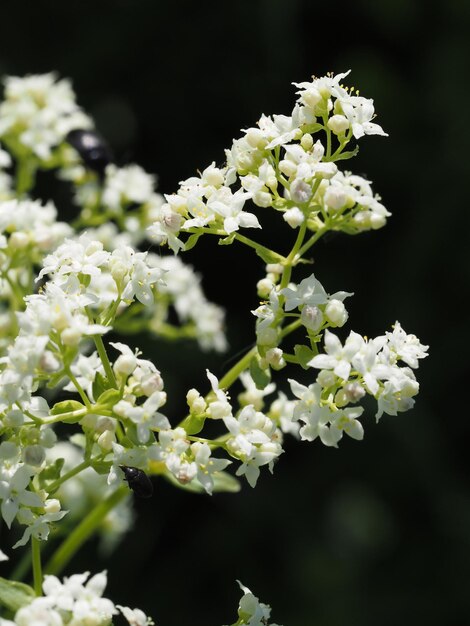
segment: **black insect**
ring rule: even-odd
[[[124,474],[129,487],[134,492],[137,497],[144,498],[150,498],[153,494],[153,485],[150,479],[143,470],[134,467],[120,466],[120,467]]]
[[[69,132],[66,137],[66,141],[78,152],[86,167],[96,172],[102,176],[106,167],[113,159],[111,151],[109,147],[101,136],[93,130],[76,129]]]

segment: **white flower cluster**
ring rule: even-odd
[[[393,331],[374,339],[366,340],[352,330],[343,346],[335,333],[325,330],[325,354],[318,354],[308,362],[309,366],[320,369],[316,382],[307,387],[291,379],[291,389],[296,399],[293,417],[303,423],[299,433],[302,439],[312,441],[318,437],[326,446],[336,446],[344,432],[355,439],[363,439],[363,427],[357,419],[363,412],[363,407],[350,407],[368,394],[374,397],[378,402],[377,421],[385,413],[392,415],[409,410],[414,404],[414,397],[420,389],[412,368],[418,368],[418,360],[426,357],[428,347],[421,344],[415,335],[407,335],[397,321]],[[406,366],[399,366],[401,360]]]
[[[40,201],[11,199],[13,200],[0,203],[0,271],[6,271],[5,263],[6,255],[10,256],[28,253],[33,249],[33,259],[37,264],[43,259],[38,255],[50,252],[60,244],[73,232],[71,226],[65,222],[57,221],[57,209],[51,201],[43,205]]]
[[[230,235],[242,228],[261,228],[257,215],[244,210],[245,202],[250,199],[257,206],[263,208],[271,207],[283,212],[283,217],[291,227],[296,228],[306,221],[308,229],[318,231],[326,222],[330,228],[351,233],[382,227],[390,214],[373,194],[368,181],[360,177],[341,173],[334,161],[348,156],[343,150],[349,142],[371,134],[386,135],[379,125],[371,121],[374,116],[373,101],[353,94],[339,83],[350,72],[329,76],[298,84],[298,98],[291,115],[262,116],[255,127],[246,129],[242,138],[235,140],[230,150],[226,150],[226,165],[220,169],[213,163],[198,176],[182,181],[176,194],[164,196],[166,200],[149,232],[160,241],[167,241],[176,253],[184,245],[178,238],[179,231],[187,231],[195,233],[210,232],[220,235]],[[320,140],[314,141],[313,135],[321,131],[327,135],[326,148]],[[336,139],[337,149],[332,153],[332,138]],[[232,186],[238,182],[239,187],[234,190]]]
[[[65,577],[62,583],[56,576],[45,575],[42,588],[44,595],[33,599],[30,603],[20,608],[16,613],[13,620],[0,618],[0,626],[30,626],[34,625],[47,626],[111,626],[113,616],[120,614],[125,618],[130,626],[150,626],[154,624],[153,620],[145,615],[140,609],[132,609],[115,604],[103,596],[107,581],[107,573],[104,571],[91,577],[89,572]]]
[[[4,101],[0,105],[0,136],[8,147],[15,153],[23,156],[30,153],[42,161],[50,161],[54,149],[62,143],[70,130],[89,128],[93,126],[91,119],[78,107],[70,82],[65,79],[58,80],[55,73],[22,77],[7,77],[5,81]]]
[[[14,547],[18,547],[26,544],[32,536],[41,540],[47,540],[49,533],[49,525],[53,522],[60,520],[67,512],[61,510],[61,504],[57,498],[48,498],[48,494],[43,490],[30,490],[31,481],[34,476],[40,472],[45,460],[45,449],[53,446],[55,442],[55,434],[49,429],[29,429],[30,443],[26,446],[20,446],[11,441],[3,441],[0,445],[0,487],[1,513],[4,521],[9,529],[15,518],[26,527],[23,535]],[[15,419],[15,415],[10,415],[9,420]]]

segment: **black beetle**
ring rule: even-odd
[[[99,134],[92,130],[77,129],[69,132],[66,137],[66,141],[77,151],[84,162],[85,166],[103,176],[106,167],[112,160],[111,150],[104,140]]]
[[[144,498],[150,498],[153,494],[153,485],[150,479],[143,470],[133,467],[123,466],[119,466],[124,474],[129,487],[134,492],[137,497]]]

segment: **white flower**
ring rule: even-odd
[[[0,552],[0,562],[8,560],[9,558],[1,549]]]
[[[96,351],[87,356],[80,354],[71,366],[71,370],[80,386],[84,389],[90,399],[94,401],[92,390],[94,381],[98,372],[104,376],[104,370],[101,359],[99,357]],[[77,387],[70,381],[64,388],[64,390],[75,392]]]
[[[43,500],[39,495],[27,489],[31,480],[31,476],[35,473],[34,469],[25,465],[19,465],[8,475],[8,479],[0,474],[0,490],[1,510],[2,516],[9,529],[14,519],[21,507],[43,507]]]
[[[78,240],[66,239],[64,243],[57,248],[53,253],[45,257],[43,263],[43,267],[38,276],[37,280],[41,279],[45,274],[57,275],[61,277],[71,274],[73,275],[82,274],[92,276],[100,273],[100,267],[108,261],[109,257],[109,253],[103,250],[103,243],[96,241],[90,242],[85,232]]]
[[[69,81],[65,79],[59,80],[54,72],[40,75],[30,75],[22,78],[9,76],[5,80],[5,89],[4,100],[0,106],[0,135],[10,137],[41,159],[48,160],[52,155],[54,148],[64,141],[68,132],[73,129],[86,128],[91,128],[94,124],[80,109],[75,101],[75,95]]]
[[[232,415],[232,408],[227,393],[219,388],[219,382],[215,375],[214,375],[208,370],[205,371],[211,384],[212,390],[215,395],[215,400],[209,399],[207,414],[213,419],[221,419]]]
[[[123,204],[134,202],[135,203],[142,204],[151,199],[154,191],[155,181],[155,177],[145,172],[140,166],[133,164],[119,168],[113,164],[109,164],[106,168],[106,175],[102,199],[104,205],[116,210],[120,209]]]
[[[150,626],[154,625],[153,620],[149,617],[146,616],[144,612],[137,608],[136,609],[132,609],[120,605],[116,605],[116,608],[119,609],[130,625],[131,626]]]
[[[328,297],[323,287],[313,274],[310,276],[302,280],[300,284],[285,288],[280,291],[285,298],[285,310],[289,311],[302,305],[306,305],[315,306],[321,304],[326,304]]]
[[[353,358],[362,347],[364,343],[364,339],[357,333],[351,331],[343,347],[338,337],[326,329],[324,338],[325,354],[319,354],[312,358],[307,365],[320,369],[333,370],[338,377],[344,380],[348,379],[351,368],[351,363]]]
[[[393,325],[393,333],[387,332],[385,334],[390,351],[395,354],[397,358],[403,361],[412,368],[418,368],[418,360],[426,357],[427,355],[428,346],[421,344],[418,338],[413,334],[408,335],[403,329],[398,321]]]
[[[111,272],[117,279],[118,273],[122,283],[126,285],[121,296],[123,300],[131,300],[135,297],[143,304],[147,306],[151,305],[154,301],[152,289],[152,285],[161,281],[163,273],[161,269],[150,266],[146,261],[147,253],[135,252],[132,247],[123,246],[113,251],[110,261],[110,266]]]
[[[236,418],[231,415],[224,417],[224,422],[232,437],[227,440],[227,449],[232,456],[241,460],[242,464],[236,472],[236,476],[245,475],[251,487],[255,486],[260,473],[259,467],[268,464],[271,472],[273,468],[273,461],[283,453],[280,441],[280,436],[275,423],[269,417],[258,411],[251,405],[246,405],[240,412]]]
[[[207,493],[211,495],[212,493],[214,482],[212,475],[224,470],[232,462],[225,459],[214,459],[211,455],[211,449],[207,443],[196,442],[191,445],[191,451],[194,456],[194,461],[197,468],[197,478],[204,488]]]
[[[347,118],[351,125],[354,137],[358,139],[363,136],[375,134],[384,136],[388,136],[379,125],[370,121],[375,117],[373,100],[364,98],[359,96],[349,96],[340,98],[340,105],[344,115]]]
[[[164,405],[166,400],[166,394],[161,391],[155,391],[152,395],[148,397],[142,405],[136,406],[125,400],[120,400],[113,408],[114,412],[119,416],[130,419],[137,427],[137,434],[138,440],[142,443],[147,443],[151,435],[151,431],[156,431],[162,429],[168,429],[170,426],[168,419],[162,414],[157,411],[160,407]]]
[[[271,612],[270,606],[260,602],[256,596],[246,587],[239,581],[237,581],[244,594],[240,600],[238,611],[239,620],[236,622],[240,626],[269,626],[269,620]],[[276,624],[272,624],[272,626],[276,626]]]

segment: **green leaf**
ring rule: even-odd
[[[184,250],[187,251],[193,248],[196,244],[198,240],[202,233],[198,233],[200,234],[194,234],[189,237],[185,243],[185,245]]]
[[[222,239],[219,239],[218,244],[219,245],[228,245],[232,244],[235,238],[236,234],[235,231],[228,236]]]
[[[58,458],[52,464],[48,465],[45,469],[41,471],[40,475],[40,479],[44,481],[45,480],[57,480],[59,477],[65,461],[66,460],[62,458]]]
[[[266,248],[262,247],[255,250],[256,254],[266,263],[278,263],[282,261],[283,257],[277,253],[274,252]]]
[[[294,353],[297,358],[299,363],[303,369],[309,369],[309,366],[306,364],[316,355],[311,349],[304,345],[297,344],[294,348]]]
[[[354,157],[358,154],[359,150],[359,149],[358,145],[354,150],[340,153],[339,155],[335,157],[334,161],[346,160]]]
[[[103,407],[111,408],[118,403],[122,396],[121,392],[119,390],[112,388],[113,389],[108,389],[101,394],[100,395],[97,400],[97,404],[101,405]]]
[[[236,493],[241,490],[241,483],[236,477],[225,471],[221,471],[213,475],[214,483],[213,492],[219,492]]]
[[[110,462],[101,461],[97,461],[93,463],[92,462],[91,466],[97,473],[101,475],[105,475],[108,474],[111,466]]]
[[[222,471],[216,473],[213,475],[214,483],[213,492],[218,492],[235,493],[240,491],[241,487],[240,482],[238,479],[227,472]],[[185,485],[181,484],[170,472],[163,475],[170,483],[179,488],[194,493],[206,493],[205,490],[201,484],[195,480]]]
[[[0,577],[0,604],[6,607],[13,612],[17,611],[22,607],[30,604],[36,595],[33,589],[29,586],[23,583],[8,580]]]
[[[184,419],[181,425],[186,431],[190,435],[194,435],[201,432],[205,422],[206,416],[204,415],[190,415]]]
[[[104,392],[109,388],[109,383],[106,377],[99,372],[97,372],[92,387],[93,398],[98,398]]]
[[[82,410],[87,408],[83,404],[78,401],[74,400],[66,400],[55,404],[52,408],[50,413],[55,416]],[[63,422],[71,424],[79,422],[85,415],[81,415],[79,416],[75,416],[64,418]]]
[[[271,374],[269,369],[264,370],[260,366],[258,361],[255,356],[250,363],[250,373],[252,378],[256,385],[257,389],[263,390],[267,386],[271,380]]]

